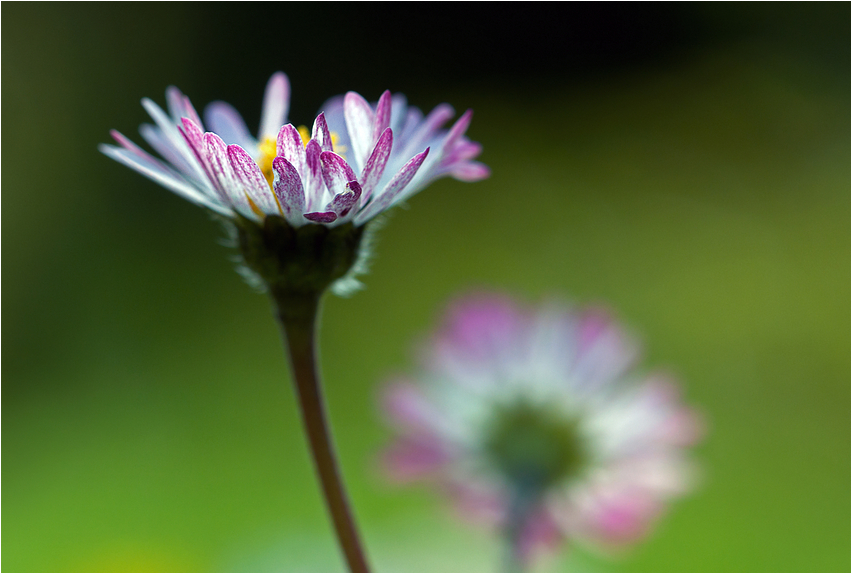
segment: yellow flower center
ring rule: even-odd
[[[267,137],[260,142],[258,147],[260,154],[260,156],[257,162],[264,176],[272,187],[274,177],[273,169],[272,165],[277,153],[277,146],[276,142],[273,138]]]
[[[272,187],[274,179],[273,161],[277,154],[277,144],[276,140],[270,137],[266,137],[259,143],[258,148],[260,155],[257,163],[267,181]],[[340,138],[336,132],[330,132],[333,147],[336,153],[345,159],[344,153],[347,147],[338,144]],[[302,140],[303,145],[307,146],[311,138],[310,132],[307,126],[302,125],[296,128]]]
[[[306,125],[297,126],[297,130],[302,140],[304,146],[308,146],[307,145],[311,137],[311,134],[309,130]]]

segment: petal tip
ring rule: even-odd
[[[337,214],[333,212],[313,212],[302,215],[304,218],[316,223],[329,223],[334,222],[337,218]]]

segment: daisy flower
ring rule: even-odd
[[[214,102],[205,109],[203,122],[188,98],[173,86],[166,91],[168,113],[147,97],[141,101],[155,123],[141,125],[140,135],[163,159],[155,158],[117,131],[110,132],[119,146],[101,144],[101,152],[139,172],[181,196],[220,215],[262,222],[269,215],[281,216],[294,229],[311,223],[332,227],[350,222],[360,227],[390,207],[413,195],[437,178],[448,176],[465,181],[477,181],[490,175],[487,167],[473,160],[482,148],[464,136],[473,114],[468,110],[447,130],[441,128],[455,113],[448,104],[440,105],[425,117],[419,109],[407,105],[405,97],[385,91],[374,105],[353,91],[328,102],[326,111],[317,116],[311,129],[287,123],[290,91],[288,77],[280,71],[271,77],[265,91],[260,126],[256,137],[251,134],[239,113],[226,102]]]
[[[286,344],[308,442],[340,546],[352,572],[366,572],[369,568],[337,465],[325,415],[317,363],[316,330],[321,297],[330,285],[341,295],[358,285],[352,276],[363,268],[366,255],[365,226],[385,210],[411,196],[437,178],[448,176],[472,182],[489,176],[488,168],[474,161],[482,147],[464,137],[472,115],[466,111],[447,131],[442,127],[454,114],[448,105],[439,106],[425,117],[417,108],[408,106],[404,97],[385,91],[374,105],[353,91],[328,103],[328,117],[321,111],[310,128],[287,123],[290,89],[288,78],[279,71],[268,82],[264,97],[259,131],[253,137],[239,113],[225,102],[214,102],[205,109],[203,122],[188,98],[173,86],[166,91],[167,112],[147,98],[141,101],[155,123],[140,126],[141,136],[162,158],[154,157],[117,131],[111,132],[118,145],[100,145],[101,152],[230,222],[245,266],[241,270],[252,283],[269,291]]]
[[[697,416],[680,402],[676,386],[663,375],[636,372],[637,347],[601,310],[575,310],[554,305],[531,311],[506,298],[493,295],[466,296],[452,304],[441,327],[425,349],[419,374],[392,382],[384,391],[384,406],[398,437],[384,455],[385,470],[397,481],[427,480],[449,495],[463,516],[481,520],[500,528],[508,538],[511,560],[509,569],[521,568],[531,560],[535,551],[568,540],[600,547],[641,539],[669,500],[688,491],[690,470],[685,448],[698,439],[700,430]]]

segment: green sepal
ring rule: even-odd
[[[307,224],[297,228],[292,226],[282,217],[268,214],[261,223],[238,216],[235,221],[238,232],[239,246],[245,265],[262,279],[276,298],[299,298],[317,296],[323,293],[332,283],[345,276],[358,260],[364,228],[350,223],[332,227],[316,224]]]

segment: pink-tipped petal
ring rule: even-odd
[[[414,131],[406,143],[404,149],[400,150],[403,156],[416,152],[420,150],[429,143],[436,134],[437,130],[453,116],[455,112],[449,104],[441,104],[432,110],[419,126]]]
[[[188,159],[185,146],[179,150],[170,139],[164,135],[160,129],[150,124],[142,124],[139,129],[140,133],[144,140],[162,156],[167,161],[180,171],[186,176],[192,179],[198,179],[199,175],[199,166],[193,157]]]
[[[344,118],[352,147],[353,159],[358,169],[363,166],[374,141],[372,136],[374,115],[369,103],[361,96],[354,92],[348,92],[344,98]]]
[[[225,194],[235,209],[245,216],[254,219],[258,217],[252,209],[243,186],[239,181],[228,157],[227,146],[223,140],[216,134],[209,132],[203,135],[203,148],[212,174],[219,190]]]
[[[277,72],[270,79],[266,87],[264,96],[259,135],[259,139],[275,138],[280,128],[286,121],[289,108],[290,89],[288,77],[282,72]]]
[[[456,144],[466,131],[470,124],[474,110],[468,109],[455,123],[450,130],[443,143],[443,153],[451,153]]]
[[[679,387],[669,377],[659,374],[655,374],[648,377],[643,385],[637,390],[636,401],[649,416],[654,424],[648,429],[649,434],[662,443],[683,447],[692,445],[702,438],[706,431],[703,417],[692,409],[681,404]]]
[[[458,180],[466,182],[476,182],[488,178],[491,173],[490,168],[479,162],[465,162],[453,167],[448,173],[453,177]]]
[[[357,179],[353,170],[343,158],[333,152],[324,151],[320,155],[320,159],[323,178],[328,190],[335,196],[346,192],[348,183]]]
[[[203,125],[200,118],[188,97],[183,94],[179,89],[174,86],[169,86],[166,91],[166,95],[169,112],[174,123],[177,124],[182,117],[187,117],[191,119],[203,129]]]
[[[195,152],[188,148],[185,141],[185,138],[180,129],[182,120],[170,118],[158,105],[148,98],[142,98],[142,105],[154,120],[157,126],[166,140],[168,140],[177,153],[184,154],[186,162],[193,166],[195,172],[195,176],[201,179],[205,179],[209,175],[201,166],[194,168],[197,158]],[[193,110],[189,117],[192,122],[201,129],[201,124]]]
[[[142,98],[141,102],[143,107],[149,114],[158,126],[167,134],[170,130],[174,132],[174,127],[176,126],[176,122],[169,116],[154,102],[148,98]]]
[[[183,93],[175,86],[168,86],[166,90],[166,98],[169,115],[176,121],[187,115],[184,111],[183,99],[184,97]]]
[[[602,385],[618,377],[632,367],[638,355],[638,348],[604,309],[591,309],[584,314],[579,325],[579,339],[577,347],[574,368],[576,380],[587,385]]]
[[[305,149],[306,159],[306,177],[304,183],[307,199],[306,209],[312,210],[319,208],[315,203],[321,201],[325,186],[322,174],[322,169],[320,157],[322,150],[319,143],[315,139],[311,139],[308,143]]]
[[[405,164],[385,187],[379,195],[374,196],[373,201],[357,215],[355,221],[356,225],[362,224],[379,214],[391,205],[412,179],[415,175],[428,155],[429,147],[425,151],[415,156]]]
[[[188,118],[181,118],[181,132],[190,148],[198,155],[203,151],[203,132],[197,124]]]
[[[251,135],[243,119],[237,110],[225,102],[218,101],[210,104],[204,110],[205,120],[211,131],[217,134],[228,144],[236,144],[247,150],[253,150],[256,146],[256,141]]]
[[[361,195],[361,185],[356,181],[351,181],[346,184],[346,191],[335,196],[331,202],[326,206],[326,210],[335,212],[340,217],[344,217],[348,215],[353,206],[357,203]]]
[[[696,443],[706,435],[706,423],[702,415],[695,411],[686,407],[682,407],[669,415],[669,416],[657,431],[660,440],[676,446],[690,446]]]
[[[153,160],[154,158],[118,131],[113,129],[114,130],[110,130],[110,134],[121,146],[134,154],[143,158]]]
[[[311,139],[305,147],[306,159],[306,168],[309,173],[314,173],[321,176],[321,164],[320,157],[323,151],[317,140]]]
[[[407,140],[411,138],[419,126],[423,119],[423,113],[418,109],[413,107],[404,112],[404,118],[402,111],[393,113],[397,120],[392,120],[392,127],[396,136],[403,137]],[[398,127],[393,124],[397,122],[402,124]]]
[[[199,126],[189,118],[182,118],[181,122],[180,132],[194,157],[200,167],[199,173],[216,192],[219,197],[226,205],[230,205],[230,202],[218,184],[215,176],[211,169],[209,160],[205,150],[204,135]]]
[[[109,157],[127,166],[186,199],[226,216],[233,216],[233,211],[227,206],[203,194],[185,181],[170,172],[152,157],[148,160],[128,150],[109,145],[101,144],[98,149]]]
[[[227,149],[228,157],[239,182],[244,186],[244,190],[259,209],[266,214],[280,213],[277,202],[267,181],[259,167],[247,152],[237,145],[229,145]]]
[[[391,153],[393,142],[393,134],[391,128],[386,128],[379,138],[373,151],[367,161],[362,173],[363,201],[367,201],[384,173],[385,168]]]
[[[287,124],[280,128],[277,138],[277,156],[283,157],[294,166],[302,179],[304,179],[306,166],[306,161],[305,148],[302,142],[301,136],[296,128],[291,124]]]
[[[411,112],[416,116],[417,112],[414,107],[409,110],[406,97],[402,94],[398,93],[392,96],[391,103],[391,122],[389,125],[398,136],[404,135],[404,129]]]
[[[148,124],[144,124],[139,128],[143,133],[147,132],[150,138],[149,143],[155,142],[151,145],[176,167],[183,172],[182,175],[175,173],[171,166],[165,165],[142,149],[115,129],[109,132],[115,140],[123,147],[146,162],[153,163],[165,170],[174,177],[182,181],[185,176],[190,181],[196,181],[199,174],[199,169],[197,165],[190,165],[186,158],[163,136],[161,131]],[[204,183],[200,183],[203,189],[207,187]],[[151,130],[141,130],[142,126]]]
[[[315,140],[319,144],[322,151],[333,151],[332,139],[329,130],[324,113],[320,113],[315,120],[312,131],[312,140]]]
[[[179,117],[187,117],[191,119],[196,122],[199,126],[204,127],[201,120],[200,116],[195,109],[188,97],[184,95],[182,99],[183,101],[183,114]]]
[[[333,212],[313,212],[304,214],[304,218],[316,223],[330,223],[334,222],[337,218],[337,214]]]
[[[390,125],[391,117],[392,97],[390,91],[386,90],[381,96],[377,104],[373,126],[371,144],[377,140]]]
[[[597,507],[589,518],[592,520],[591,529],[603,542],[613,544],[621,544],[633,541],[643,537],[654,519],[661,511],[661,504],[657,499],[639,491],[614,494],[609,494],[598,499]]]
[[[496,358],[518,352],[523,346],[521,342],[527,332],[525,315],[509,297],[495,294],[480,294],[476,293],[458,299],[450,307],[447,313],[447,319],[434,341],[433,347],[438,355],[460,357],[473,362],[494,360]]]
[[[405,381],[398,381],[387,386],[384,390],[382,396],[382,404],[384,412],[388,415],[390,422],[407,433],[418,434],[434,434],[441,428],[444,418],[440,410],[435,407],[415,384]]]
[[[274,178],[273,187],[276,196],[286,217],[292,222],[299,222],[299,215],[305,210],[305,197],[303,185],[299,175],[295,167],[283,157],[276,157],[273,161]]]
[[[469,161],[481,153],[482,149],[481,144],[469,141],[466,137],[461,137],[453,147],[452,149],[445,148],[440,163],[440,171],[446,173],[450,173],[455,169],[460,166],[471,162]]]
[[[440,441],[426,436],[401,438],[384,453],[382,462],[388,477],[393,481],[402,483],[420,479],[427,477],[439,470],[451,459]]]

